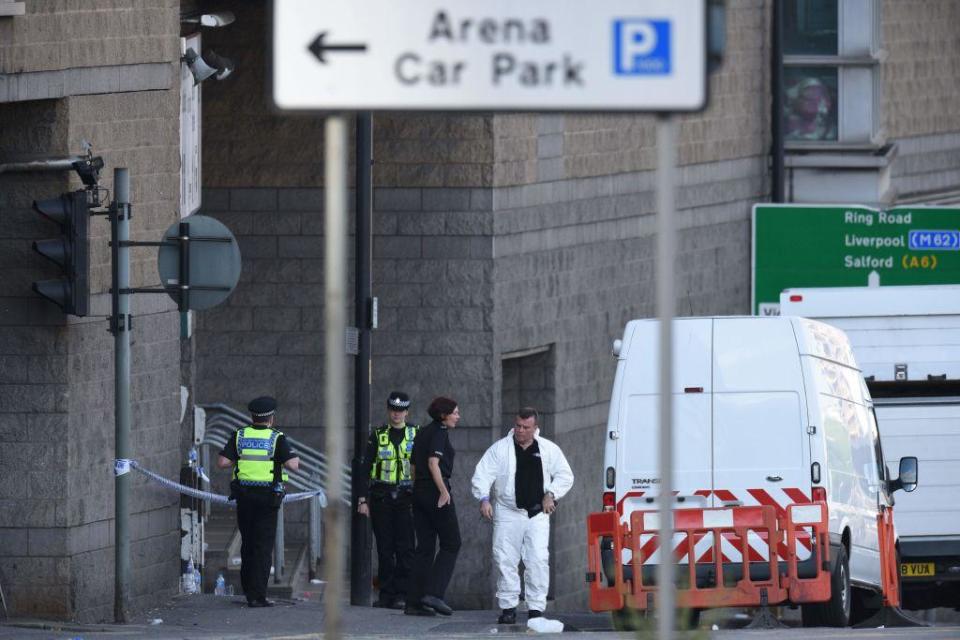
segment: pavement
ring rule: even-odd
[[[24,639],[83,640],[168,640],[217,638],[227,640],[318,640],[324,637],[324,603],[309,597],[276,601],[276,606],[265,609],[246,608],[244,598],[205,594],[177,596],[165,605],[139,614],[128,625],[84,624],[31,620],[0,621],[0,640]],[[453,616],[419,617],[403,615],[402,611],[344,605],[340,608],[342,636],[361,639],[426,640],[433,638],[478,638],[528,636],[525,613],[518,613],[519,625],[496,625],[497,611],[456,611]],[[771,637],[799,640],[808,640],[812,637],[831,638],[865,638],[941,640],[960,638],[960,628],[955,621],[941,622],[935,627],[907,629],[894,633],[892,629],[854,630],[796,628],[797,622],[784,615],[787,626],[772,630],[748,630],[743,628],[751,619],[748,613],[729,610],[705,611],[700,630],[677,634],[678,640],[702,640],[706,638],[738,638],[763,639]],[[565,623],[564,633],[574,633],[577,640],[607,640],[648,637],[653,634],[613,633],[608,614],[551,612],[548,608],[547,616]],[[560,638],[560,634],[542,634],[548,637]]]
[[[276,600],[273,608],[250,609],[243,597],[228,597],[203,594],[177,596],[164,606],[144,612],[125,625],[105,624],[84,624],[31,620],[13,620],[0,623],[0,639],[45,638],[68,640],[100,638],[112,640],[183,639],[221,638],[227,640],[273,639],[278,640],[308,640],[324,637],[324,606],[322,602],[308,599]],[[424,636],[447,638],[527,634],[525,614],[518,614],[519,625],[496,625],[498,611],[456,611],[453,616],[420,617],[403,615],[403,611],[345,605],[340,608],[342,634],[354,638],[392,638],[398,640],[423,640]],[[610,630],[610,615],[587,613],[554,614],[548,611],[548,617],[563,621],[568,632],[601,632]]]

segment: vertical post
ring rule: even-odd
[[[773,26],[771,40],[771,137],[772,169],[771,200],[775,203],[785,202],[785,186],[783,112],[783,8],[782,0],[773,0],[772,17]]]
[[[125,245],[129,241],[130,197],[129,171],[125,168],[116,168],[114,174],[115,205],[111,214],[112,278],[112,317],[115,353],[115,458],[120,459],[130,459],[130,315],[129,248]],[[128,525],[130,473],[115,476],[115,584],[114,613],[116,622],[123,623],[128,621],[130,561],[130,546]]]
[[[672,513],[672,470],[672,377],[672,324],[675,306],[674,279],[674,262],[676,242],[675,201],[676,144],[675,137],[675,121],[670,114],[659,116],[657,127],[657,151],[658,155],[657,192],[656,303],[659,325],[659,477],[660,561],[658,565],[657,580],[659,593],[658,608],[658,639],[669,640],[673,638],[676,602],[674,581],[675,569],[672,554],[673,528]]]
[[[283,504],[281,504],[279,509],[276,530],[276,538],[274,548],[274,558],[273,562],[274,568],[274,583],[279,584],[283,581],[285,558],[285,542],[284,519],[284,513]]]
[[[317,578],[317,569],[319,565],[321,536],[321,524],[322,510],[320,506],[320,499],[318,495],[309,500],[309,560],[308,577],[311,581]],[[316,487],[320,486],[320,481],[316,474],[311,479],[311,486]]]
[[[342,583],[344,576],[343,482],[341,468],[345,461],[345,401],[346,265],[346,212],[347,186],[346,165],[347,151],[346,118],[342,116],[330,116],[325,121],[325,257],[324,262],[325,284],[324,312],[325,320],[325,336],[324,353],[325,365],[324,402],[327,417],[326,436],[329,470],[327,521],[329,526],[325,552],[327,574],[325,600],[325,639],[339,640],[341,633]]]
[[[355,359],[354,378],[354,428],[351,493],[351,604],[357,606],[369,606],[371,602],[371,562],[369,526],[367,517],[357,513],[355,507],[364,488],[367,471],[362,468],[362,460],[370,422],[371,329],[370,324],[371,281],[372,177],[372,113],[359,112],[356,120],[355,253],[355,321],[358,332],[358,352]]]
[[[179,261],[178,286],[180,291],[179,294],[178,306],[181,313],[187,312],[189,308],[190,298],[190,224],[187,222],[181,222],[178,229]]]

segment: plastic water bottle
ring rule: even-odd
[[[214,593],[218,596],[226,596],[226,589],[225,580],[223,574],[219,573],[216,580]]]
[[[196,580],[195,576],[198,575],[195,571],[191,557],[188,562],[185,572],[182,577],[182,588],[184,593],[189,594],[196,593]]]

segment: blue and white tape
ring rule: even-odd
[[[115,474],[119,476],[128,473],[131,468],[136,470],[165,488],[199,499],[221,504],[235,506],[236,502],[227,496],[200,490],[173,481],[140,466],[136,460],[130,459],[117,459],[114,463]],[[285,503],[309,499],[316,497],[321,507],[326,508],[327,500],[325,493],[321,488],[310,491],[287,494],[283,497]],[[209,479],[203,473],[201,476],[209,483]]]

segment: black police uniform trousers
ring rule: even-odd
[[[415,604],[425,595],[431,595],[443,599],[446,590],[453,573],[461,543],[461,537],[455,507],[452,501],[443,507],[436,507],[440,494],[432,480],[415,483],[413,495],[413,510],[414,526],[417,540],[411,584],[408,593],[408,603]]]
[[[241,539],[241,585],[248,601],[255,601],[266,597],[276,533],[278,514],[278,508],[273,506],[273,493],[270,488],[252,487],[241,488],[241,494],[237,499],[237,518]]]
[[[414,549],[413,542],[413,524],[411,488],[399,488],[395,485],[372,483],[370,491],[370,510],[371,522],[376,541],[378,557],[378,578],[381,602],[389,604],[394,600],[406,597]]]

